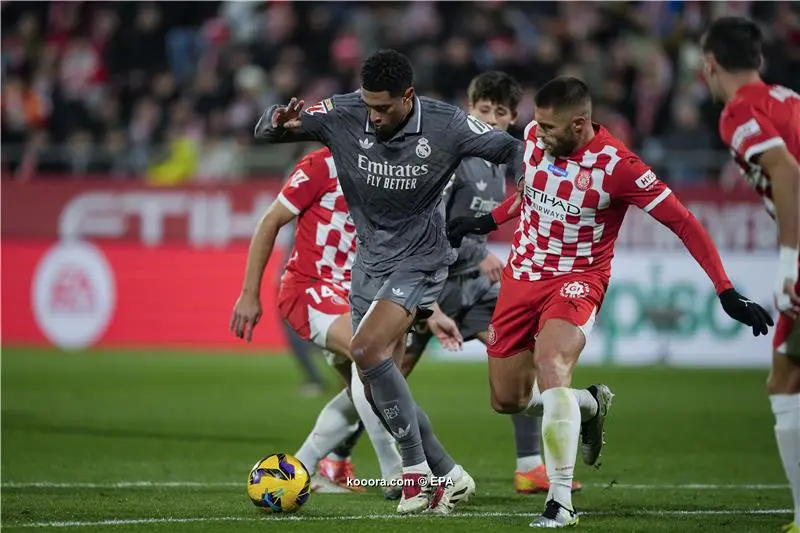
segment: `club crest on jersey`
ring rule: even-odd
[[[319,114],[327,114],[328,108],[324,102],[325,101],[321,101],[317,103],[306,108],[304,112],[310,115]],[[331,107],[332,109],[332,104]]]
[[[563,169],[552,164],[548,164],[548,171],[555,175],[555,176],[562,177],[567,176],[568,173],[566,169]]]
[[[415,151],[417,156],[423,159],[428,158],[431,154],[431,148],[428,140],[424,137],[418,138],[418,143]]]
[[[495,344],[497,339],[496,338],[496,332],[493,326],[491,325],[490,325],[487,331],[487,344],[491,346]]]
[[[561,289],[560,294],[562,297],[574,299],[583,297],[589,294],[590,290],[588,284],[580,281],[571,281],[564,284]]]
[[[591,188],[592,184],[592,178],[590,170],[581,169],[575,179],[575,187],[580,191],[586,191]]]

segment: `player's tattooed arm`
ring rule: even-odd
[[[327,112],[333,109],[332,99],[327,99],[311,106],[304,110],[305,101],[294,98],[285,106],[274,105],[266,109],[260,118],[255,128],[254,136],[270,143],[286,143],[310,141],[316,141],[326,144],[329,138],[331,116]]]
[[[797,268],[800,244],[800,166],[787,149],[784,143],[767,150],[755,157],[757,163],[770,178],[780,247],[778,271],[773,289],[777,309],[795,319],[800,309],[800,299],[795,288],[798,278]]]

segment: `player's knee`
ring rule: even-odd
[[[515,414],[524,410],[527,405],[527,399],[520,396],[507,389],[503,390],[495,389],[493,386],[491,393],[491,405],[495,412],[502,414]]]
[[[779,369],[773,369],[769,376],[767,383],[767,390],[770,395],[777,394],[800,394],[800,357],[794,357],[783,355],[781,357],[786,357],[785,364]]]
[[[372,348],[372,343],[367,339],[357,336],[352,338],[350,345],[350,353],[353,360],[359,368],[363,369],[368,368],[380,361],[375,361],[377,351]]]
[[[566,355],[556,347],[537,347],[537,352],[534,357],[536,368],[537,379],[542,390],[557,387],[569,386],[571,379],[572,365]]]

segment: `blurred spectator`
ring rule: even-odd
[[[645,156],[670,181],[695,182],[719,177],[724,154],[715,129],[720,107],[709,100],[700,72],[699,37],[710,19],[728,13],[743,13],[756,19],[767,31],[765,79],[800,90],[800,11],[795,3],[613,2],[221,2],[2,2],[2,92],[3,169],[20,177],[50,170],[76,176],[99,173],[115,178],[146,178],[165,185],[193,180],[241,179],[251,175],[278,175],[305,146],[256,147],[249,132],[265,107],[297,95],[310,103],[331,94],[357,89],[360,61],[377,47],[394,47],[410,56],[415,66],[415,87],[419,93],[464,105],[466,85],[475,74],[488,69],[505,69],[523,84],[524,96],[512,134],[518,135],[533,116],[533,94],[544,82],[559,74],[579,75],[589,84],[595,98],[595,119]]]

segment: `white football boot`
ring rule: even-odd
[[[428,485],[429,474],[413,473],[402,473],[402,495],[397,507],[398,514],[414,514],[423,512],[428,508],[430,500],[430,494],[426,489]],[[420,482],[424,477],[425,481]]]
[[[573,511],[569,510],[553,499],[551,499],[546,504],[545,510],[539,518],[530,523],[530,527],[537,528],[560,528],[576,526],[579,522],[578,514]]]
[[[460,477],[445,485],[434,487],[433,495],[427,512],[431,514],[443,515],[447,515],[451,513],[457,504],[468,502],[475,493],[476,487],[474,479],[462,468],[463,473]]]

